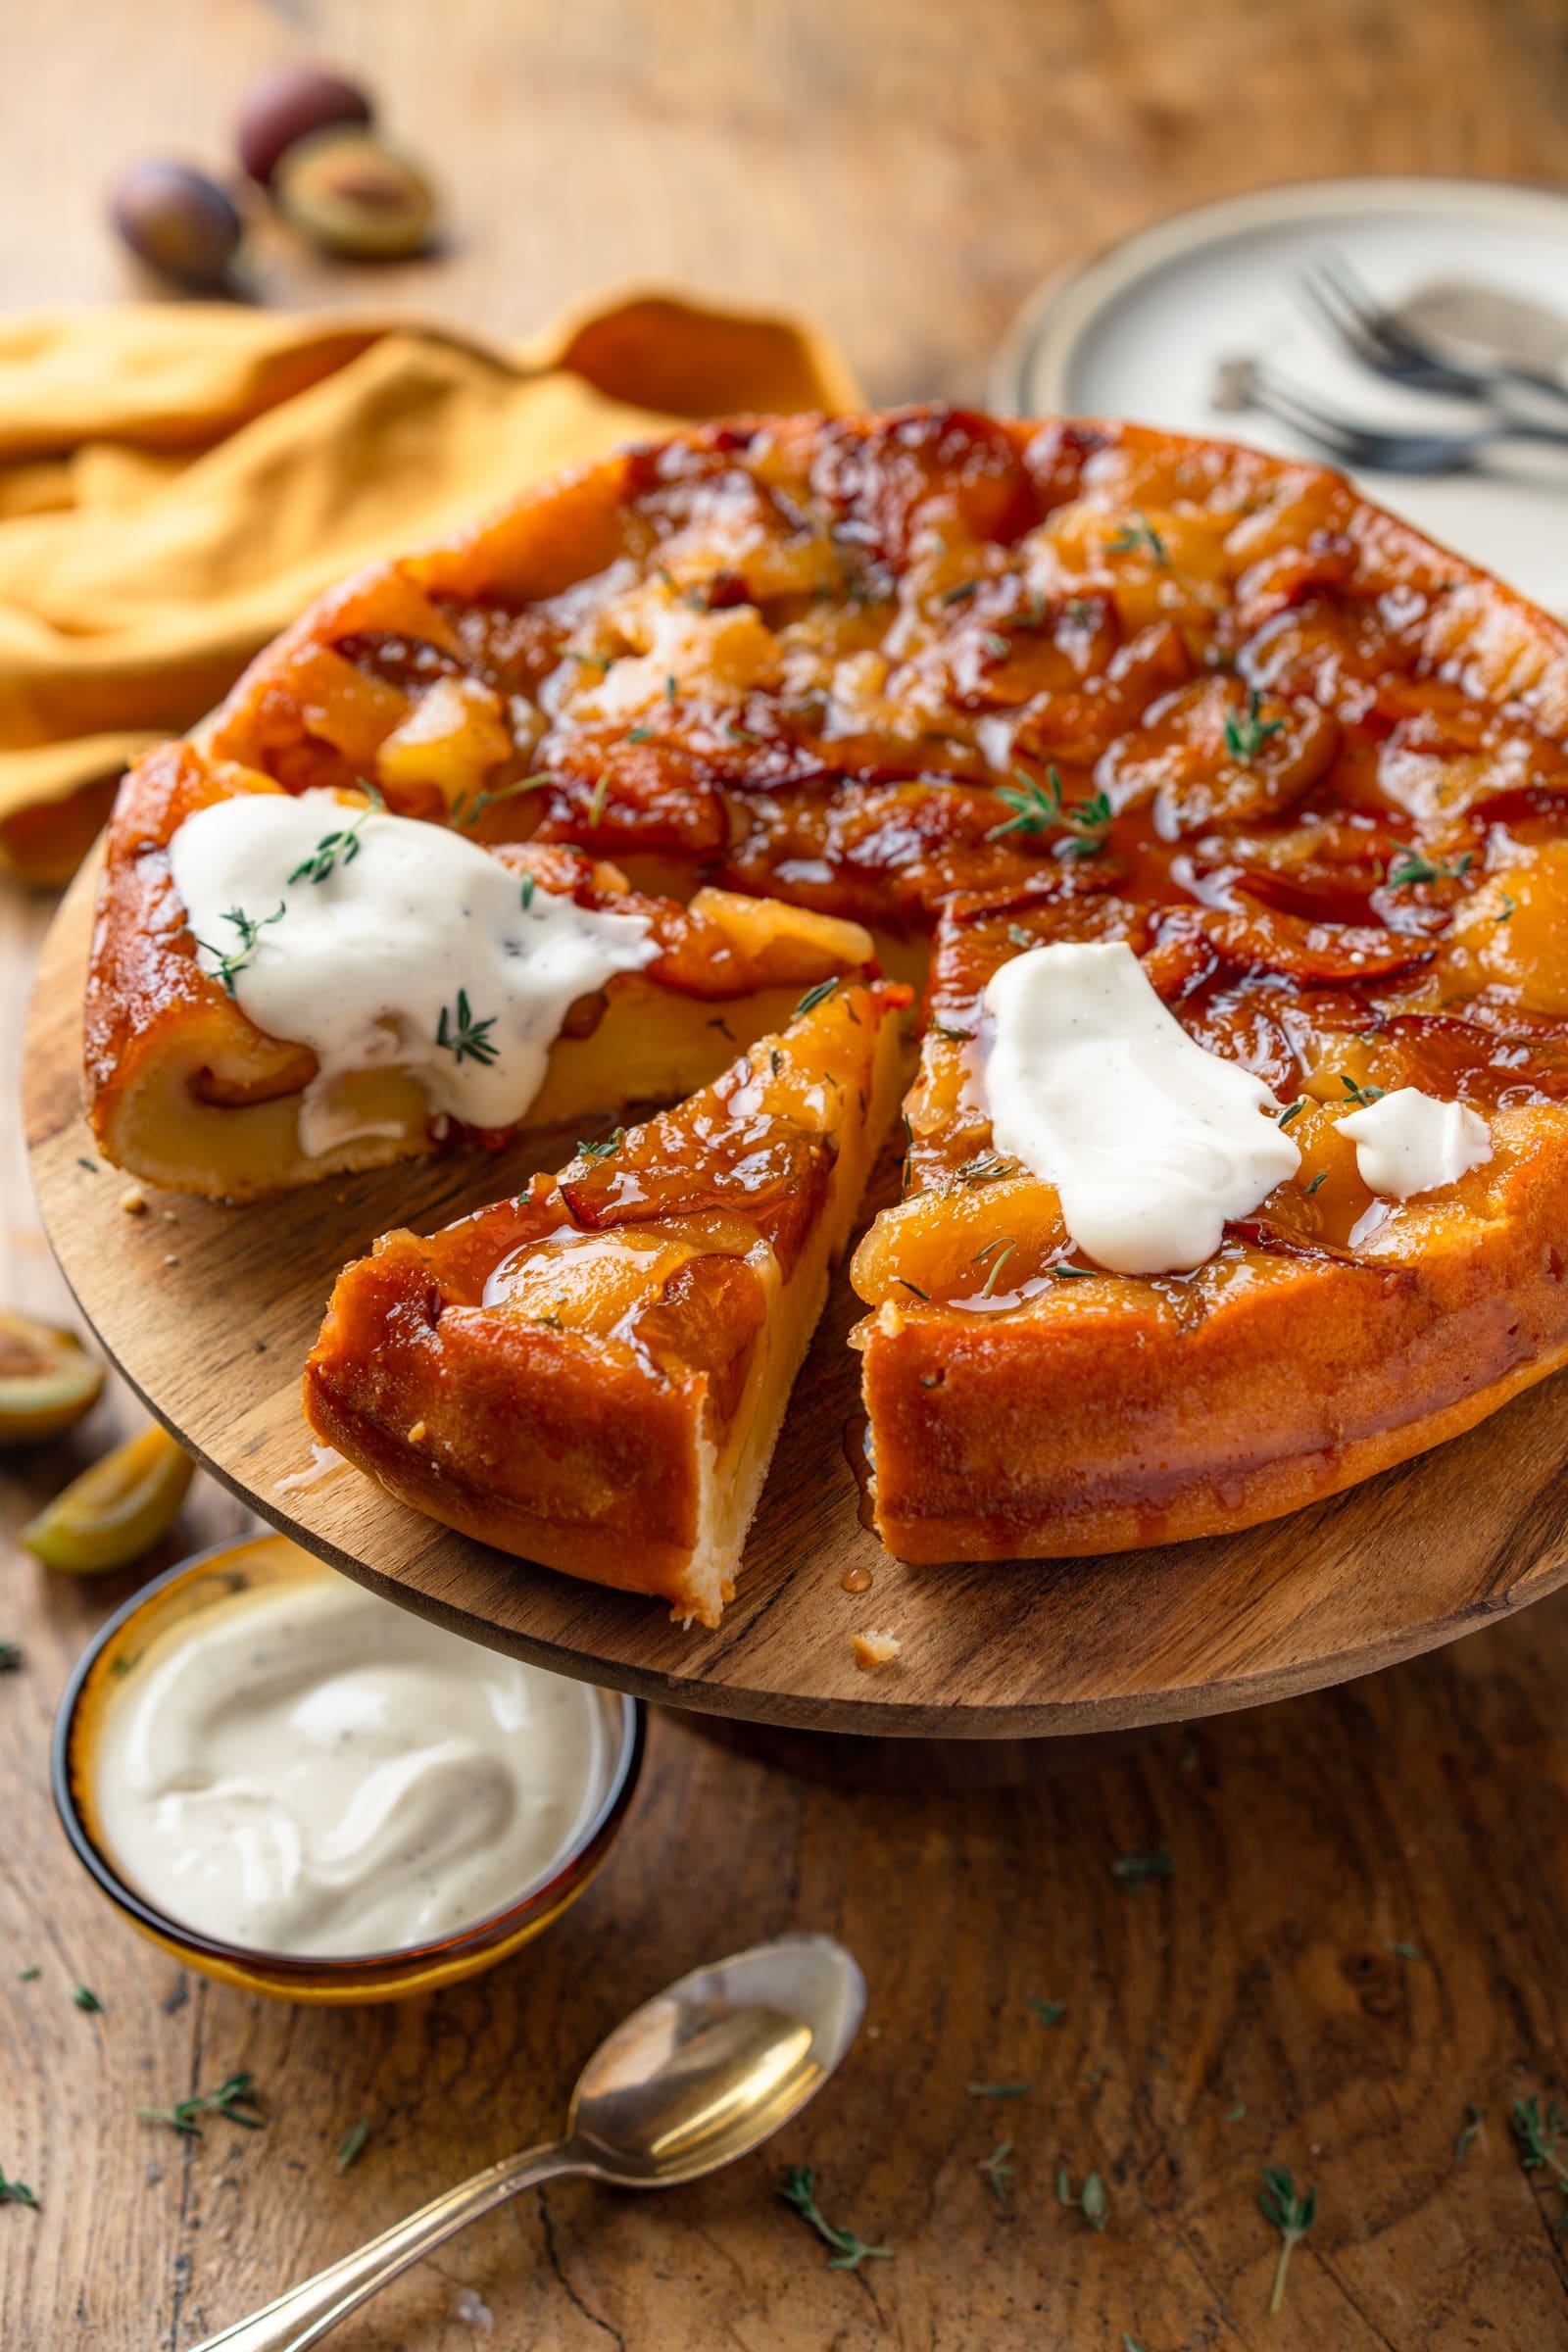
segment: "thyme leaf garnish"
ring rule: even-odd
[[[624,1140],[626,1131],[623,1126],[617,1126],[609,1137],[597,1142],[579,1142],[576,1147],[578,1155],[593,1161],[600,1161],[613,1155],[620,1148]]]
[[[1304,1189],[1306,1198],[1314,1195],[1327,1179],[1329,1171],[1325,1168],[1318,1173]]]
[[[1000,1275],[1005,1262],[1014,1252],[1016,1244],[1008,1239],[1002,1247],[1000,1252],[995,1258],[981,1293],[981,1298],[989,1299],[994,1295]]]
[[[528,911],[531,907],[536,887],[536,877],[531,873],[523,876],[521,886],[521,906],[523,911]]]
[[[1471,2145],[1484,2130],[1485,2120],[1483,2110],[1474,2103],[1466,2103],[1466,2122],[1460,2131],[1454,2144],[1453,2157],[1455,2164],[1462,2163]]]
[[[1122,1885],[1140,1885],[1172,1877],[1175,1869],[1174,1859],[1167,1845],[1161,1844],[1158,1848],[1148,1852],[1129,1852],[1115,1857],[1111,1864],[1112,1875]]]
[[[80,2010],[87,2013],[102,2013],[104,2005],[97,1995],[89,1988],[78,1983],[74,1988],[72,1996],[74,2004]]]
[[[1290,2170],[1284,2167],[1266,2167],[1262,2174],[1264,2188],[1257,2193],[1257,2202],[1265,2217],[1281,2233],[1282,2242],[1268,2306],[1269,2316],[1276,2316],[1281,2310],[1291,2253],[1312,2225],[1315,2218],[1315,2188],[1307,2184],[1298,2198]]]
[[[1012,812],[1006,820],[988,830],[986,839],[999,839],[1013,833],[1034,837],[1057,829],[1069,836],[1057,848],[1063,857],[1085,858],[1097,855],[1104,848],[1114,812],[1105,793],[1100,790],[1069,806],[1064,805],[1059,775],[1054,763],[1049,765],[1044,785],[1020,768],[1013,768],[1015,783],[997,786],[997,796]]]
[[[1136,524],[1123,524],[1104,542],[1107,552],[1118,555],[1133,553],[1141,548],[1147,551],[1153,563],[1161,568],[1170,569],[1169,558],[1159,533],[1149,523],[1146,514],[1142,509],[1136,511]]]
[[[997,2145],[988,2157],[977,2162],[976,2168],[985,2177],[1000,2209],[1004,2212],[1009,2211],[1009,2196],[1007,2184],[1015,2170],[1009,2160],[1013,2143],[1005,2139]]]
[[[312,853],[288,874],[287,880],[291,884],[304,880],[318,885],[328,878],[340,862],[345,867],[358,857],[361,846],[361,831],[369,814],[385,808],[380,792],[373,792],[373,796],[350,825],[334,829],[322,836]]]
[[[1554,2176],[1555,2183],[1565,2200],[1564,2209],[1552,2227],[1555,2233],[1568,2227],[1568,2169],[1557,2152],[1560,2141],[1568,2132],[1568,2117],[1555,2099],[1549,2101],[1543,2116],[1539,2095],[1514,2100],[1510,2121],[1511,2132],[1519,2152],[1522,2167],[1527,2171],[1545,2168]]]
[[[1282,1132],[1307,1107],[1307,1098],[1299,1097],[1279,1113],[1277,1123]]]
[[[1066,2003],[1035,1996],[1026,1996],[1025,2006],[1042,2026],[1051,2027],[1059,2023],[1065,2014]]]
[[[167,2125],[178,2133],[201,2136],[201,2127],[195,2118],[205,2114],[218,2114],[247,2129],[262,2130],[264,2119],[259,2112],[245,2113],[244,2109],[259,2110],[259,2102],[254,2091],[254,2075],[247,2071],[230,2076],[215,2091],[175,2102],[168,2111],[137,2107],[133,2112],[139,2119]]]
[[[1035,2086],[1031,2080],[1005,2082],[970,2082],[967,2086],[968,2096],[981,2098],[1011,2099],[1024,2096],[1032,2092]]]
[[[896,1281],[917,1298],[924,1302],[929,1302],[929,1295],[913,1283],[901,1276],[894,1276]]]
[[[0,2204],[11,2202],[41,2210],[40,2203],[31,2187],[18,2180],[9,2180],[0,2169]]]
[[[1264,722],[1260,717],[1261,693],[1254,687],[1250,692],[1245,714],[1229,713],[1225,719],[1224,738],[1227,751],[1238,764],[1250,768],[1266,742],[1284,730],[1284,718]]]
[[[1360,1086],[1346,1073],[1340,1072],[1339,1076],[1345,1091],[1346,1100],[1357,1107],[1367,1106],[1383,1098],[1386,1090],[1375,1086]]]
[[[552,779],[542,775],[531,775],[516,779],[501,787],[473,792],[466,790],[460,793],[449,808],[447,820],[450,827],[465,829],[471,827],[488,807],[524,793],[543,789]]]
[[[804,995],[795,1007],[793,1018],[803,1017],[833,995],[839,986],[839,980],[836,975],[817,984]]]
[[[650,726],[639,726],[629,732],[625,740],[630,745],[639,745],[653,739],[654,731]]]
[[[334,2160],[334,2168],[340,2174],[345,2173],[358,2159],[365,2147],[369,2136],[370,2128],[368,2122],[361,2120],[351,2127],[338,2147]]]
[[[1450,864],[1438,863],[1418,851],[1408,849],[1401,852],[1390,865],[1386,877],[1388,886],[1395,889],[1452,880],[1460,880],[1474,861],[1472,853],[1463,853]]]
[[[814,2197],[812,2168],[808,2166],[788,2166],[776,2185],[776,2192],[813,2230],[829,2250],[828,2269],[856,2271],[864,2259],[893,2259],[893,2250],[866,2244],[854,2232],[827,2223]]]
[[[279,921],[286,911],[286,903],[280,902],[276,910],[266,918],[251,918],[240,908],[227,909],[220,918],[234,926],[239,935],[239,946],[226,953],[200,939],[195,943],[215,959],[217,968],[214,976],[221,981],[230,1000],[236,996],[234,982],[237,974],[247,966],[255,952],[260,931]]]
[[[1016,1162],[993,1152],[979,1155],[961,1164],[956,1172],[954,1182],[965,1184],[982,1184],[1008,1178],[1016,1172]]]
[[[1049,1269],[1054,1279],[1076,1280],[1093,1278],[1098,1269],[1080,1267],[1064,1262],[1057,1262]]]
[[[466,992],[460,988],[455,1017],[451,1016],[445,1006],[441,1010],[435,1042],[440,1048],[452,1052],[460,1065],[465,1058],[471,1058],[482,1065],[491,1065],[499,1059],[499,1049],[487,1034],[495,1025],[495,1015],[476,1021],[472,1017]]]
[[[602,773],[598,778],[590,795],[586,812],[588,825],[598,827],[603,820],[609,785],[608,775]]]
[[[19,1672],[24,1662],[24,1654],[20,1645],[8,1640],[0,1640],[0,1673]]]
[[[939,600],[942,605],[950,606],[968,601],[976,594],[981,584],[978,578],[970,578],[956,585],[943,592]]]
[[[1056,2192],[1058,2203],[1064,2206],[1076,2206],[1092,2229],[1102,2232],[1107,2225],[1109,2217],[1109,2204],[1102,2179],[1097,2172],[1086,2176],[1081,2191],[1074,2193],[1069,2173],[1064,2166],[1056,2172]]]

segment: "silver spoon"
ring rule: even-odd
[[[830,1936],[806,1934],[763,1944],[684,1977],[632,2014],[607,2037],[582,2071],[569,2103],[564,2137],[493,2164],[252,2316],[206,2339],[194,2352],[305,2352],[383,2284],[468,2224],[528,2186],[563,2175],[583,2174],[623,2188],[664,2187],[693,2180],[749,2153],[798,2112],[837,2067],[857,2033],[864,2009],[865,1983],[855,1959]]]

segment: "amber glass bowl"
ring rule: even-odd
[[[236,1986],[298,2002],[353,2004],[391,2000],[433,1990],[497,1964],[541,1933],[575,1900],[601,1866],[623,1822],[641,1771],[646,1712],[640,1701],[609,1690],[596,1690],[604,1727],[602,1785],[572,1843],[544,1877],[522,1887],[506,1909],[435,1942],[398,1950],[340,1958],[297,1957],[231,1945],[170,1919],[125,1882],[101,1835],[94,1797],[94,1759],[116,1685],[133,1671],[153,1642],[241,1592],[336,1573],[283,1538],[270,1536],[218,1547],[175,1566],[136,1595],[101,1629],[74,1672],[56,1718],[52,1756],[53,1792],[62,1824],[75,1854],[106,1895],[144,1935],[190,1968]]]

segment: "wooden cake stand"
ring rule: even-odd
[[[845,1431],[858,1412],[857,1360],[843,1343],[860,1308],[842,1274],[797,1387],[732,1605],[715,1633],[672,1625],[662,1607],[517,1561],[415,1514],[346,1465],[314,1479],[299,1376],[337,1269],[388,1226],[429,1226],[517,1187],[529,1168],[559,1164],[574,1139],[548,1138],[497,1157],[444,1158],[322,1185],[241,1209],[152,1193],[144,1215],[122,1209],[127,1180],[100,1161],[79,1106],[80,1002],[96,867],[90,864],[62,903],[39,968],[27,1034],[25,1119],[41,1214],[67,1281],[108,1354],[177,1440],[262,1517],[374,1592],[473,1639],[561,1672],[711,1716],[809,1733],[994,1742],[1057,1740],[1251,1706],[1377,1670],[1543,1597],[1568,1579],[1568,1490],[1562,1378],[1528,1392],[1471,1433],[1345,1494],[1240,1536],[1077,1560],[911,1567],[891,1560],[861,1524]],[[865,1673],[853,1662],[852,1634],[887,1627],[903,1645],[897,1663]]]

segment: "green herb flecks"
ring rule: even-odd
[[[1547,2169],[1554,2177],[1554,2183],[1565,2200],[1564,2208],[1552,2226],[1554,2232],[1568,2228],[1568,2169],[1557,2150],[1568,2130],[1568,2119],[1556,2099],[1549,2100],[1544,2115],[1538,2095],[1514,2100],[1509,2126],[1525,2171]]]
[[[1376,1086],[1359,1086],[1348,1073],[1340,1072],[1339,1076],[1345,1092],[1345,1100],[1357,1107],[1364,1107],[1384,1098],[1386,1090]]]
[[[24,1654],[20,1645],[8,1640],[0,1640],[0,1673],[19,1672],[24,1662]]]
[[[1081,1267],[1065,1262],[1056,1262],[1049,1269],[1054,1279],[1061,1280],[1093,1279],[1098,1269]]]
[[[318,884],[326,880],[340,864],[346,868],[360,854],[362,828],[371,813],[384,809],[384,801],[378,791],[367,786],[371,795],[367,806],[348,826],[335,829],[322,836],[312,853],[291,871],[287,878],[290,884],[302,881]]]
[[[979,1155],[961,1164],[956,1172],[954,1182],[970,1185],[984,1184],[1006,1179],[1016,1173],[1016,1162],[994,1152]]]
[[[1280,1112],[1277,1122],[1279,1128],[1282,1132],[1291,1125],[1293,1121],[1302,1113],[1307,1106],[1307,1100],[1304,1096],[1297,1099]]]
[[[987,839],[999,839],[1014,833],[1034,838],[1057,830],[1068,836],[1056,845],[1058,855],[1068,858],[1090,858],[1104,850],[1113,814],[1107,796],[1099,791],[1072,805],[1064,805],[1059,775],[1054,765],[1049,764],[1045,783],[1014,767],[1015,784],[997,786],[997,796],[1011,812],[1006,820],[989,829]]]
[[[776,2185],[776,2193],[793,2208],[829,2249],[828,2268],[855,2272],[865,2259],[893,2259],[893,2250],[866,2244],[855,2232],[828,2224],[814,2197],[811,2166],[788,2166]]]
[[[0,2204],[14,2203],[41,2210],[39,2200],[30,2186],[20,2180],[8,2179],[0,2170]]]
[[[247,2129],[262,2130],[264,2122],[254,2088],[255,2077],[248,2071],[230,2076],[212,2093],[197,2095],[174,2103],[168,2111],[137,2107],[133,2112],[141,2120],[162,2124],[184,2135],[201,2135],[200,2116],[214,2113]]]
[[[1122,1885],[1142,1885],[1152,1881],[1168,1879],[1174,1875],[1175,1863],[1168,1846],[1162,1845],[1152,1851],[1125,1853],[1114,1858],[1111,1864],[1112,1875]]]
[[[1435,861],[1418,851],[1404,849],[1391,863],[1386,876],[1388,887],[1397,889],[1411,886],[1460,880],[1474,861],[1472,853],[1463,853],[1450,865]]]
[[[1310,1197],[1315,1194],[1326,1181],[1329,1171],[1325,1169],[1317,1174],[1310,1183],[1304,1188],[1305,1196]]]
[[[997,2145],[988,2157],[978,2161],[976,2168],[986,2180],[1000,2209],[1004,2213],[1010,2210],[1008,2183],[1015,2170],[1010,2160],[1013,2142],[1005,2140]]]
[[[1291,2255],[1315,2221],[1316,2189],[1308,2184],[1298,2197],[1290,2169],[1283,2167],[1265,2167],[1262,2174],[1264,2186],[1257,2194],[1258,2205],[1267,2220],[1280,2233],[1282,2241],[1267,2308],[1270,2316],[1277,2316],[1282,2306]]]
[[[942,605],[949,606],[966,602],[974,597],[981,584],[979,578],[971,578],[960,582],[943,592],[939,600]]]
[[[1009,1239],[1002,1244],[999,1254],[995,1257],[980,1295],[982,1298],[990,1299],[996,1292],[1000,1276],[1006,1261],[1015,1251],[1016,1244]]]
[[[1453,2159],[1456,2165],[1463,2162],[1471,2145],[1484,2132],[1485,2121],[1483,2110],[1474,2103],[1466,2103],[1466,2121],[1455,2140],[1453,2151]]]
[[[609,1137],[597,1142],[579,1142],[576,1147],[578,1155],[593,1161],[603,1161],[617,1152],[624,1141],[626,1130],[621,1126],[617,1126]]]
[[[1389,1942],[1386,1948],[1394,1955],[1408,1961],[1421,1961],[1425,1956],[1420,1948],[1408,1941],[1396,1939]]]
[[[1227,2124],[1234,2124],[1244,2119],[1248,2111],[1245,2100],[1237,2099],[1226,2113],[1224,2120]]]
[[[915,1298],[923,1302],[929,1302],[929,1294],[915,1284],[901,1276],[894,1276],[896,1281]]]
[[[437,1046],[452,1053],[460,1065],[467,1057],[483,1065],[493,1065],[499,1058],[499,1049],[488,1035],[495,1025],[496,1015],[474,1021],[466,992],[460,989],[455,1017],[444,1006],[441,1011],[435,1041]]]
[[[81,2011],[91,2014],[102,2013],[104,2005],[97,1995],[86,1985],[77,1983],[74,1988],[72,1996],[74,2004]]]
[[[654,739],[654,729],[645,725],[632,729],[625,738],[628,745],[640,745]]]
[[[1516,909],[1516,903],[1506,891],[1500,893],[1503,911],[1494,918],[1497,925],[1508,923]]]
[[[536,888],[536,877],[531,873],[523,876],[521,884],[521,908],[526,912],[531,909]]]
[[[276,911],[265,918],[251,918],[240,908],[226,909],[221,919],[233,926],[238,934],[238,944],[232,951],[225,952],[200,939],[196,944],[216,961],[215,976],[220,979],[230,999],[236,997],[235,978],[248,964],[255,953],[260,931],[281,920],[286,911],[286,903],[280,902]]]
[[[461,792],[450,806],[447,819],[449,826],[459,829],[469,829],[484,811],[492,806],[522,794],[542,789],[552,781],[548,776],[529,775],[493,789]]]
[[[1066,2012],[1066,2003],[1036,1996],[1026,1996],[1024,2005],[1041,2026],[1053,2027],[1060,2023]]]
[[[1033,2081],[1020,2081],[1002,2082],[969,2082],[966,2087],[970,2097],[1008,2100],[1031,2094],[1035,2086]]]
[[[1092,2229],[1101,2232],[1106,2228],[1109,2218],[1109,2202],[1102,2176],[1094,2172],[1087,2176],[1080,2191],[1074,2193],[1069,2172],[1064,2168],[1058,2168],[1056,2175],[1056,2194],[1059,2205],[1077,2207]]]
[[[41,1975],[41,1969],[38,1965],[34,1964],[26,1967],[19,1972],[18,1982],[26,1983],[37,1980]]]
[[[1147,553],[1153,564],[1161,568],[1170,569],[1169,557],[1159,534],[1149,522],[1143,511],[1138,509],[1136,523],[1121,525],[1104,543],[1107,552],[1114,555],[1130,554],[1141,550]]]
[[[828,1000],[836,991],[839,986],[839,978],[834,976],[817,984],[804,995],[795,1007],[793,1018],[801,1018]]]
[[[370,2128],[368,2122],[361,2120],[351,2127],[339,2145],[334,2158],[334,2168],[340,2174],[345,2173],[358,2159],[363,2152],[369,2136]]]
[[[602,773],[598,778],[591,792],[587,807],[587,821],[590,827],[598,827],[603,821],[609,786],[609,776]]]
[[[1260,716],[1261,696],[1254,687],[1250,692],[1245,713],[1230,712],[1225,719],[1224,738],[1227,751],[1238,764],[1250,768],[1266,743],[1284,730],[1284,718],[1263,721]]]

